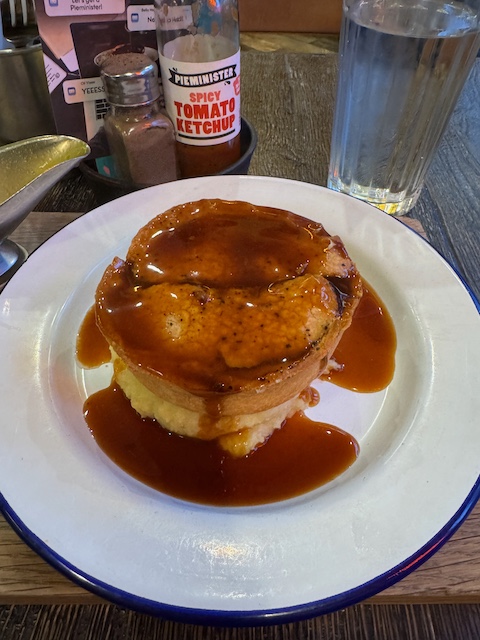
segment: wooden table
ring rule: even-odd
[[[60,638],[151,638],[156,633],[168,634],[168,638],[321,638],[335,629],[341,638],[387,638],[480,638],[480,505],[478,505],[446,545],[413,573],[365,603],[341,612],[299,623],[248,630],[202,628],[159,620],[110,605],[71,582],[49,566],[24,544],[0,516],[0,606],[0,638],[17,638],[18,620],[23,625],[22,640],[32,637],[41,639]],[[250,168],[251,174],[276,176],[326,185],[336,69],[335,55],[279,54],[247,52],[243,54],[242,90],[243,113],[257,128],[259,143]],[[424,230],[430,241],[462,275],[476,296],[480,298],[480,107],[480,59],[470,78],[430,172],[419,202],[408,216]],[[11,237],[30,251],[60,228],[97,204],[96,197],[80,172],[76,170],[55,186]]]

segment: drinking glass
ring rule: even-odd
[[[339,71],[330,160],[328,187],[364,200],[391,214],[401,215],[413,207],[421,191],[426,174],[455,105],[473,64],[480,45],[479,0],[448,2],[441,0],[344,0],[339,52]]]

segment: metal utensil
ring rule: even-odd
[[[25,27],[28,25],[35,24],[35,12],[33,0],[4,0],[4,13],[5,13],[9,23],[12,28],[18,28]]]
[[[27,216],[34,207],[55,183],[90,154],[90,147],[83,141],[73,137],[58,135],[47,135],[31,138],[1,147],[0,148],[0,287],[9,279],[27,257],[26,250],[6,238]]]
[[[46,78],[41,45],[38,38],[32,40],[29,36],[21,35],[6,39],[11,43],[10,48],[0,50],[0,145],[9,144],[20,140],[42,135],[55,134],[56,130],[52,107]]]

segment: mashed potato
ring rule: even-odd
[[[154,419],[165,429],[180,435],[202,439],[217,439],[220,446],[235,457],[245,456],[268,439],[275,430],[281,427],[285,420],[297,412],[309,408],[308,400],[303,395],[295,397],[273,408],[255,413],[241,415],[212,417],[173,404],[157,396],[140,382],[112,349],[115,380],[129,400],[133,408],[141,417]]]

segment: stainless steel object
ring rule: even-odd
[[[26,27],[27,26],[35,23],[35,12],[33,0],[5,0],[4,5],[5,9],[4,12],[8,19],[8,22],[12,28]]]
[[[11,47],[0,51],[0,146],[20,140],[44,134],[54,134],[56,130],[43,61],[43,53],[38,38],[30,39],[21,36],[7,39]]]
[[[0,147],[0,289],[27,257],[25,250],[6,238],[26,217],[33,208],[56,182],[82,161],[90,152],[90,148],[85,142],[73,137],[58,135],[48,135],[31,138]]]

